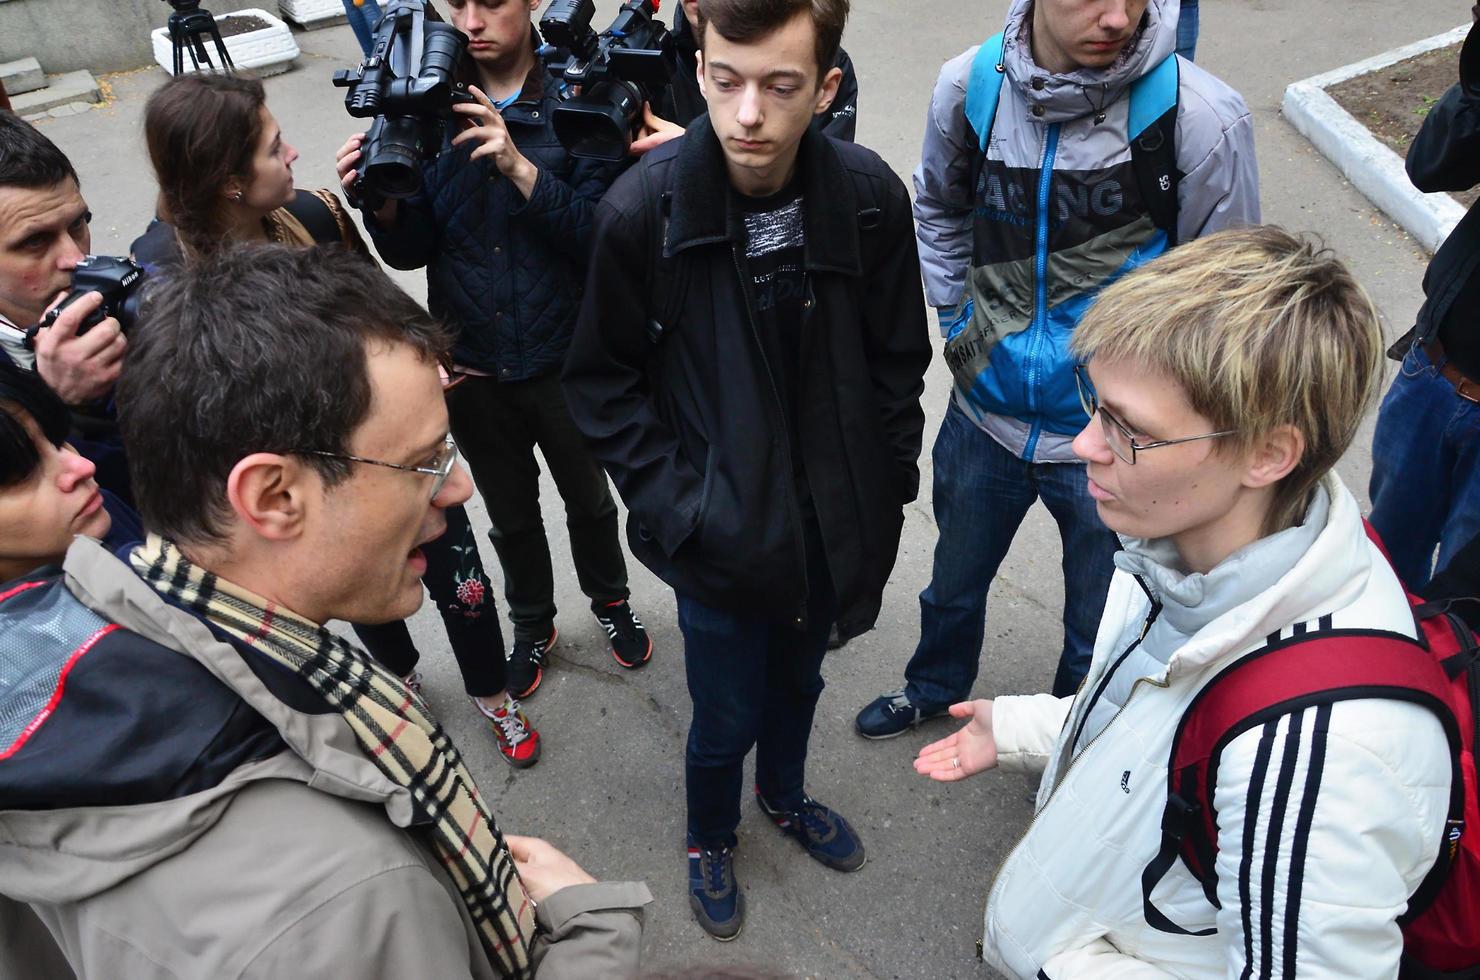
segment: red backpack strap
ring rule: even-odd
[[[1157,930],[1182,935],[1210,935],[1215,929],[1190,932],[1172,922],[1152,904],[1151,892],[1180,856],[1213,905],[1218,908],[1216,893],[1217,815],[1212,802],[1219,758],[1230,741],[1252,728],[1293,712],[1346,700],[1378,698],[1415,702],[1431,709],[1444,726],[1454,764],[1449,818],[1463,823],[1463,782],[1458,769],[1462,741],[1449,701],[1450,680],[1421,642],[1397,633],[1367,630],[1327,630],[1276,641],[1226,667],[1198,693],[1182,717],[1174,737],[1168,774],[1168,802],[1163,815],[1161,848],[1142,875],[1143,907],[1147,923]]]

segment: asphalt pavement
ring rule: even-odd
[[[691,920],[686,897],[682,764],[689,709],[672,593],[641,566],[629,562],[634,604],[655,639],[656,653],[647,668],[629,673],[614,663],[573,574],[558,495],[546,476],[543,490],[556,575],[561,643],[544,684],[527,706],[546,743],[539,765],[517,773],[502,762],[487,729],[466,699],[437,617],[428,605],[412,622],[432,703],[457,739],[507,831],[548,837],[600,878],[645,878],[657,898],[648,915],[646,963],[661,969],[740,963],[804,977],[978,977],[990,974],[974,957],[985,897],[994,872],[1028,824],[1032,783],[1024,777],[988,774],[948,787],[917,778],[909,764],[919,746],[950,731],[943,721],[883,743],[867,742],[853,732],[852,717],[872,696],[897,687],[918,635],[918,594],[928,581],[936,532],[931,513],[929,453],[949,391],[949,373],[938,359],[928,373],[921,499],[908,508],[903,543],[876,629],[829,656],[811,745],[808,790],[850,818],[869,848],[868,866],[848,877],[814,864],[745,803],[736,868],[750,908],[744,933],[729,945],[712,942]],[[1454,27],[1468,19],[1468,4],[1430,0],[1203,0],[1198,62],[1242,92],[1254,115],[1266,221],[1317,233],[1350,264],[1384,312],[1390,336],[1406,330],[1419,306],[1426,254],[1361,196],[1279,116],[1286,84]],[[941,63],[1001,28],[1007,0],[856,0],[845,40],[862,83],[858,141],[877,150],[906,180],[917,160],[926,107]],[[1042,507],[1032,509],[992,589],[977,697],[1046,690],[1061,645],[1061,554],[1055,527]],[[107,77],[114,100],[92,112],[40,124],[74,161],[94,214],[94,251],[121,254],[153,214],[155,190],[140,129],[144,99],[164,74],[152,68]],[[334,70],[357,61],[359,51],[347,26],[298,34],[303,53],[295,71],[266,80],[270,106],[301,157],[295,169],[300,187],[334,186],[333,150],[357,128],[329,80]],[[1365,501],[1371,419],[1338,469]],[[420,273],[394,274],[416,297],[426,293]],[[502,582],[487,542],[482,553],[497,587]],[[600,0],[599,24],[617,4]],[[475,497],[474,521],[488,523]]]

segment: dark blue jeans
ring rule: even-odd
[[[1084,465],[1072,463],[1029,463],[1013,455],[972,422],[952,401],[933,448],[933,505],[938,531],[930,585],[921,593],[921,639],[905,671],[908,695],[914,704],[936,709],[968,698],[977,675],[983,643],[988,590],[1025,515],[1036,499],[1042,501],[1058,524],[1062,542],[1065,589],[1064,642],[1052,692],[1060,697],[1073,694],[1087,673],[1119,542],[1100,520],[1088,491]]]
[[[789,624],[713,608],[681,594],[677,596],[678,623],[683,636],[687,682],[694,709],[686,746],[687,829],[697,845],[709,847],[735,846],[743,784],[743,761],[753,745],[756,749],[756,786],[772,806],[791,810],[802,801],[808,743],[817,701],[825,685],[820,672],[830,628],[835,616],[835,600],[824,560],[815,555],[809,563],[810,594],[805,630]]]
[[[363,0],[363,6],[356,6],[354,0],[343,0],[346,17],[365,55],[369,55],[372,47],[374,26],[380,19],[382,12],[376,0]]]
[[[1373,504],[1370,519],[1386,546],[1399,576],[1412,591],[1422,591],[1437,568],[1442,569],[1458,550],[1480,533],[1480,405],[1461,398],[1419,348],[1409,351],[1380,408],[1374,435],[1369,493]]]
[[[1194,60],[1199,28],[1199,19],[1198,0],[1181,0],[1175,53],[1190,61]]]

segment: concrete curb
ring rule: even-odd
[[[1447,193],[1424,194],[1411,185],[1402,160],[1325,92],[1327,88],[1355,77],[1380,70],[1423,53],[1463,41],[1471,26],[1466,24],[1452,30],[1287,86],[1282,103],[1282,113],[1295,129],[1304,135],[1369,199],[1429,250],[1435,251],[1467,211]]]

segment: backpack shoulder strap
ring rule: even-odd
[[[967,119],[978,136],[980,150],[985,153],[996,112],[1005,69],[1002,61],[1004,38],[1003,33],[998,33],[983,43],[979,48],[969,73],[965,96],[964,108]]]
[[[1128,137],[1131,144],[1133,167],[1141,194],[1155,225],[1167,234],[1170,245],[1177,245],[1178,187],[1181,176],[1176,165],[1176,127],[1179,102],[1180,71],[1177,56],[1172,54],[1132,83],[1129,95]]]
[[[1458,791],[1451,795],[1451,818],[1463,819],[1463,786],[1457,769],[1462,740],[1448,699],[1449,679],[1421,642],[1399,634],[1372,630],[1329,630],[1275,641],[1224,669],[1198,693],[1180,720],[1173,742],[1168,770],[1168,802],[1163,814],[1161,848],[1142,875],[1143,909],[1148,924],[1160,931],[1182,935],[1209,935],[1213,930],[1190,932],[1174,923],[1151,902],[1152,891],[1179,857],[1202,886],[1209,901],[1217,907],[1216,884],[1217,825],[1213,797],[1219,757],[1230,741],[1252,728],[1291,712],[1347,700],[1378,698],[1409,701],[1431,709],[1441,721],[1450,742]]]

